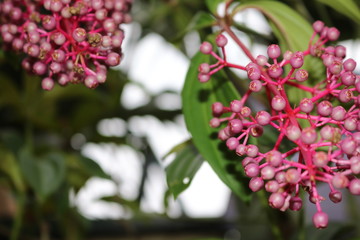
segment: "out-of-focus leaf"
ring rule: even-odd
[[[0,134],[0,139],[2,143],[4,146],[5,147],[14,153],[17,153],[24,143],[24,140],[21,135],[16,132],[17,131],[9,130],[3,130]]]
[[[47,196],[55,192],[60,185],[64,178],[65,172],[65,160],[62,154],[56,153],[50,153],[42,157],[35,157],[30,151],[26,149],[22,149],[19,154],[20,168],[23,175],[25,179],[38,196],[39,196],[40,200],[44,200]]]
[[[138,210],[139,208],[139,203],[135,201],[128,200],[116,195],[114,196],[105,196],[100,199],[101,200],[109,202],[114,202],[120,204],[120,205],[128,207],[133,210]]]
[[[311,240],[319,240],[317,239],[326,240],[346,240],[353,239],[356,235],[356,230],[357,229],[352,226],[343,224],[344,223],[332,223],[330,222],[327,228],[320,231],[317,229],[312,225],[308,227],[306,235],[306,239]]]
[[[222,0],[206,0],[206,4],[211,13],[214,13],[212,14],[217,15],[217,9],[219,4],[225,2]]]
[[[216,22],[216,20],[213,16],[208,13],[204,12],[198,12],[193,18],[187,28],[187,32],[192,30],[196,30],[201,29],[207,27],[213,26]]]
[[[88,172],[91,176],[103,178],[107,179],[111,179],[111,177],[103,171],[103,169],[93,160],[92,159],[81,156],[79,156],[80,163],[86,168],[84,170]]]
[[[176,154],[175,158],[169,165],[166,169],[166,174],[167,182],[169,189],[175,198],[177,198],[181,192],[190,186],[192,180],[196,173],[199,169],[204,161],[202,157],[191,141],[187,141],[177,146],[170,152]]]
[[[13,153],[10,152],[3,149],[0,149],[0,171],[1,171],[7,175],[10,179],[12,183],[15,187],[17,191],[23,192],[25,189],[25,185],[20,171],[19,166]]]
[[[103,171],[103,170],[96,162],[89,158],[87,158],[78,154],[68,154],[66,157],[67,174],[66,178],[70,185],[77,191],[84,186],[87,180],[92,177],[98,177],[106,179],[111,179],[111,177]]]
[[[360,9],[358,5],[352,0],[317,0],[320,2],[324,4],[329,6],[335,10],[345,15],[350,18],[354,21],[360,24]]]
[[[198,70],[198,66],[204,62],[210,62],[209,55],[205,55],[198,53],[192,58],[188,72],[186,76],[185,83],[182,93],[183,111],[187,127],[192,135],[194,144],[200,153],[213,169],[224,183],[238,196],[243,200],[250,200],[250,194],[248,188],[248,181],[244,180],[242,174],[236,171],[237,158],[235,154],[227,150],[225,145],[217,137],[217,133],[218,129],[214,129],[209,126],[209,122],[212,117],[211,108],[212,103],[217,101],[221,102],[225,105],[228,105],[230,101],[240,98],[233,85],[226,78],[222,72],[215,74],[209,82],[202,84],[197,80]]]

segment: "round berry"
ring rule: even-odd
[[[320,229],[322,228],[326,228],[328,225],[328,215],[326,213],[322,212],[319,212],[315,213],[312,219],[313,220],[313,224],[314,224],[316,228]]]
[[[282,96],[278,95],[277,95],[273,97],[271,103],[272,108],[277,111],[281,111],[284,110],[284,109],[286,105],[286,101]]]
[[[222,47],[226,46],[226,45],[228,42],[227,38],[222,34],[221,34],[217,36],[216,39],[216,43],[218,47]]]
[[[203,42],[200,47],[200,51],[204,54],[210,54],[212,51],[212,47],[211,43],[207,42]]]
[[[268,53],[269,58],[276,59],[281,55],[281,51],[279,45],[273,44],[269,46],[268,45],[267,51],[267,55]]]

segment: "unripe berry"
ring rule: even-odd
[[[282,162],[283,158],[282,159],[282,155],[279,151],[275,150],[271,150],[273,151],[268,152],[266,156],[266,160],[271,166],[276,167],[280,166]]]
[[[350,137],[346,138],[341,141],[340,147],[342,151],[346,154],[351,155],[355,150],[357,146],[356,142]]]
[[[239,141],[234,137],[230,137],[232,138],[227,139],[226,144],[229,150],[235,150],[238,145],[239,145]]]
[[[286,131],[286,135],[290,140],[295,141],[299,139],[301,135],[301,131],[300,128],[294,125],[291,125],[287,127]]]
[[[120,62],[120,55],[118,53],[112,52],[108,54],[107,57],[106,61],[105,61],[107,65],[111,66],[115,66],[119,64]]]
[[[300,173],[297,169],[291,168],[286,171],[285,176],[286,182],[288,182],[290,184],[295,184],[299,182],[301,177],[300,178]]]
[[[347,177],[344,175],[340,173],[335,173],[331,181],[332,185],[336,188],[344,188],[348,186],[349,185],[349,181]]]
[[[323,167],[327,166],[327,165],[329,161],[328,155],[324,152],[322,151],[318,151],[320,152],[316,152],[313,156],[313,162],[315,166],[319,167]]]
[[[272,64],[267,70],[268,73],[271,78],[276,78],[280,77],[283,73],[283,69],[280,65],[276,64]]]
[[[335,41],[339,38],[340,34],[339,30],[337,28],[333,27],[332,27],[328,29],[327,34],[327,38],[331,41]]]
[[[300,197],[296,196],[292,197],[290,199],[289,205],[290,203],[289,208],[294,211],[298,211],[301,210],[302,206],[302,199]]]
[[[216,128],[220,126],[221,122],[220,122],[219,118],[212,118],[210,121],[210,125],[212,128]]]
[[[343,62],[343,67],[345,71],[351,72],[355,70],[357,64],[356,61],[351,58],[348,59]]]
[[[335,120],[336,121],[341,121],[345,119],[346,111],[342,106],[338,106],[334,107],[331,114],[331,118]]]
[[[200,47],[200,51],[204,54],[210,54],[212,51],[212,47],[211,43],[207,42],[203,42]]]
[[[244,117],[249,117],[250,116],[252,111],[250,111],[252,110],[248,107],[245,106],[241,108],[240,114]]]
[[[236,149],[236,151],[235,149],[237,155],[242,156],[246,154],[246,146],[243,144],[239,144]]]
[[[209,81],[210,79],[210,74],[206,74],[200,73],[199,72],[198,77],[199,82],[204,83]]]
[[[227,43],[228,41],[226,37],[222,34],[221,34],[217,36],[216,39],[216,43],[218,47],[224,47]]]
[[[297,69],[301,67],[303,65],[304,61],[304,56],[302,52],[297,52],[294,54],[293,55],[290,60],[290,64],[293,68]]]
[[[250,144],[246,146],[245,150],[248,157],[256,157],[258,155],[259,151],[258,147],[255,145]]]
[[[254,177],[256,178],[252,178],[249,183],[249,187],[253,192],[257,192],[258,191],[264,186],[264,182],[262,178],[258,177]]]
[[[52,79],[48,77],[46,78],[45,78],[42,80],[41,85],[43,89],[48,91],[52,90],[54,86],[54,82],[53,79]]]
[[[335,56],[339,58],[345,58],[346,56],[346,48],[344,46],[340,45],[339,45],[335,47]]]
[[[198,71],[203,74],[208,74],[210,71],[210,65],[207,63],[203,63],[199,65]]]
[[[77,28],[73,31],[72,35],[75,41],[80,42],[84,41],[86,38],[86,30],[82,28]]]
[[[271,120],[271,116],[268,112],[264,111],[260,111],[256,114],[255,118],[258,124],[259,124],[263,126],[267,125],[269,124]]]
[[[257,80],[252,80],[249,85],[249,90],[253,91],[254,92],[258,92],[262,89],[262,85],[261,81]]]
[[[279,46],[275,44],[271,44],[273,45],[268,46],[267,51],[267,55],[268,53],[269,58],[276,59],[281,55],[281,51]]]
[[[353,92],[349,89],[342,89],[339,93],[339,94],[338,98],[341,102],[346,103],[352,100],[353,98]]]
[[[39,75],[44,75],[46,73],[47,69],[47,67],[43,62],[37,61],[33,66],[33,70],[34,74]]]
[[[341,73],[342,69],[342,63],[339,61],[335,60],[329,67],[329,71],[333,74],[336,75]]]
[[[359,174],[360,172],[360,157],[358,156],[354,156],[350,158],[350,168],[353,174]]]
[[[308,78],[308,73],[307,71],[303,69],[300,69],[296,71],[295,74],[295,79],[300,82],[303,82],[307,80]]]
[[[325,101],[320,102],[317,107],[317,113],[322,116],[329,116],[331,114],[332,110],[332,105],[329,101],[323,100]]]
[[[272,180],[268,181],[265,185],[265,189],[267,192],[271,192],[273,193],[278,191],[280,186],[279,187],[279,183],[275,180]]]
[[[358,123],[357,119],[354,117],[349,117],[345,119],[344,124],[345,125],[343,125],[346,130],[351,131],[355,131],[357,127]]]
[[[314,103],[310,100],[312,99],[305,98],[303,99],[302,99],[299,105],[300,110],[305,113],[309,113],[313,110],[314,106]]]
[[[222,103],[220,102],[216,102],[212,104],[212,110],[213,116],[220,116],[223,112],[224,107]]]
[[[325,140],[331,140],[334,136],[334,130],[332,126],[328,125],[324,126],[320,131],[320,136]]]
[[[337,203],[341,202],[342,198],[342,193],[338,191],[332,191],[329,193],[329,197],[332,202]]]
[[[229,121],[229,123],[230,131],[235,134],[239,133],[241,132],[243,128],[243,124],[242,120],[238,119],[233,119]]]
[[[229,134],[229,132],[225,130],[226,128],[222,129],[218,132],[218,138],[223,141],[227,140],[230,136],[231,137]]]
[[[250,62],[247,66],[246,64],[246,69],[248,77],[251,80],[256,80],[260,79],[261,75],[261,71],[258,65],[252,62]]]
[[[315,130],[311,127],[307,127],[302,130],[301,137],[301,141],[306,144],[311,144],[316,142],[317,138],[317,134]]]
[[[273,97],[271,102],[271,106],[274,110],[278,111],[282,111],[285,107],[286,105],[286,100],[281,96],[279,95],[277,95]]]
[[[241,101],[237,100],[233,100],[230,104],[230,108],[232,112],[236,113],[240,113],[242,106],[242,105]]]
[[[246,165],[244,170],[245,170],[246,177],[247,176],[252,178],[253,177],[257,177],[259,173],[259,168],[258,164],[254,163],[250,163]]]
[[[314,224],[316,228],[320,229],[322,228],[326,228],[328,225],[328,215],[326,213],[322,212],[319,212],[315,213],[312,219],[313,220],[313,224]]]
[[[89,88],[93,89],[97,87],[99,83],[97,80],[95,75],[87,75],[89,76],[85,77],[84,82],[85,86]]]
[[[323,63],[326,67],[330,67],[334,62],[335,61],[335,57],[334,55],[325,53],[325,55],[324,53],[321,57],[323,61]]]
[[[283,59],[285,60],[289,60],[293,57],[293,53],[291,51],[287,50],[283,55]]]
[[[266,56],[262,55],[258,55],[256,58],[256,62],[259,66],[263,66],[266,65],[266,64],[268,60]]]
[[[356,77],[352,72],[345,72],[341,74],[341,79],[342,83],[346,86],[349,86],[354,85]]]
[[[269,165],[266,166],[261,169],[261,177],[265,180],[269,180],[273,178],[274,178],[275,174],[275,168]]]
[[[356,178],[352,180],[351,181],[349,185],[349,191],[352,193],[350,194],[356,195],[360,195],[360,179],[356,179]]]
[[[324,26],[324,22],[323,22],[319,20],[315,21],[312,25],[312,26],[315,32],[320,33],[321,33],[322,29],[323,31]]]
[[[272,193],[269,198],[269,204],[272,208],[276,208],[279,209],[284,205],[285,201],[285,200],[284,196],[280,193]]]

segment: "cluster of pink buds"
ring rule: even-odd
[[[69,83],[82,83],[91,89],[106,81],[107,67],[119,65],[121,58],[121,46],[125,35],[118,25],[132,21],[129,12],[133,0],[37,0],[33,1],[25,0],[6,0],[0,4],[0,28],[2,41],[5,48],[14,50],[25,55],[22,65],[24,69],[35,74],[43,77],[42,88],[46,90],[51,90],[56,82],[61,85]]]
[[[218,133],[218,138],[226,142],[227,148],[235,151],[237,155],[242,156],[242,164],[245,174],[250,178],[249,187],[254,192],[264,189],[269,193],[269,206],[284,211],[288,209],[296,211],[301,210],[303,203],[299,194],[301,188],[308,193],[310,202],[315,203],[317,211],[313,216],[313,222],[316,228],[325,228],[328,224],[328,215],[322,211],[321,202],[327,198],[318,192],[318,184],[322,182],[327,184],[329,188],[328,198],[336,204],[342,200],[341,189],[347,188],[351,194],[360,195],[360,180],[356,175],[360,173],[360,76],[355,74],[356,62],[350,58],[346,59],[346,50],[344,46],[324,46],[328,42],[337,40],[340,33],[336,28],[324,26],[324,22],[316,21],[313,25],[314,32],[309,42],[308,49],[296,52],[287,51],[282,55],[279,45],[270,45],[267,50],[267,56],[250,57],[252,61],[246,67],[230,63],[226,60],[225,47],[228,39],[222,34],[217,37],[216,44],[222,52],[221,56],[216,53],[209,42],[204,42],[199,49],[202,53],[211,55],[217,60],[215,64],[202,63],[199,67],[199,82],[207,82],[212,74],[225,67],[230,67],[246,71],[249,81],[248,89],[242,98],[231,101],[228,107],[219,102],[213,103],[212,108],[213,117],[210,122],[211,127],[219,127],[223,123],[227,123]],[[313,85],[314,80],[308,71],[302,68],[306,57],[321,58],[324,67],[325,77]],[[267,143],[267,150],[262,153],[257,145],[248,143],[250,138],[259,138],[266,131],[271,131],[271,127],[278,133],[277,140],[272,143]],[[246,104],[251,94],[259,92],[266,95],[268,100],[268,108],[254,113]],[[288,90],[293,88],[305,92],[307,98],[303,98],[300,102],[289,103]],[[293,146],[281,151],[281,145],[287,143]]]

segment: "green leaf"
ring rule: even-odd
[[[79,159],[81,163],[84,167],[85,168],[84,170],[88,172],[91,176],[103,178],[107,179],[111,179],[111,177],[103,171],[103,169],[93,160],[89,158],[87,158],[83,156],[79,156]]]
[[[20,168],[25,180],[29,183],[30,187],[34,190],[38,197],[43,201],[48,196],[52,193],[56,191],[62,182],[64,178],[65,172],[65,167],[64,158],[61,154],[57,153],[50,153],[41,158],[33,156],[30,151],[26,149],[22,149],[19,154]]]
[[[214,26],[212,25],[216,24],[216,20],[211,14],[204,12],[200,11],[193,17],[191,21],[187,27],[186,32],[188,32],[192,30],[198,30],[204,28]]]
[[[205,2],[208,8],[212,14],[217,15],[217,9],[219,4],[224,2],[224,0],[206,0],[206,2]]]
[[[324,4],[345,15],[353,20],[358,23],[360,23],[360,9],[358,5],[352,0],[317,0],[320,2]]]
[[[306,50],[308,45],[309,40],[313,32],[312,26],[298,13],[292,9],[288,6],[280,2],[274,1],[255,1],[244,4],[239,5],[234,11],[235,14],[239,11],[250,8],[254,8],[258,10],[264,14],[275,26],[277,31],[274,32],[278,38],[283,38],[289,50],[294,51]]]
[[[269,23],[272,29],[274,34],[278,40],[283,52],[287,50],[293,51],[293,52],[306,50],[313,31],[312,25],[300,14],[285,4],[277,1],[255,1],[239,5],[234,11],[233,14],[245,9],[252,8],[259,10],[265,16],[269,19]],[[321,63],[321,60],[310,57],[307,57],[305,62],[303,68],[307,69],[312,79],[319,77],[322,73]],[[290,102],[298,104],[303,98],[309,97],[307,92],[291,87],[287,91]]]
[[[167,183],[170,191],[176,199],[182,191],[183,192],[190,184],[194,176],[201,166],[204,160],[195,147],[191,141],[187,141],[183,143],[178,145],[174,149],[170,151],[170,154],[175,153],[176,155],[175,159],[170,163],[166,170]]]
[[[209,82],[202,84],[197,80],[198,70],[199,63],[210,62],[210,56],[197,53],[193,58],[186,76],[185,83],[182,94],[183,107],[183,111],[187,127],[193,138],[193,143],[204,158],[210,165],[220,178],[237,196],[246,201],[250,199],[250,194],[248,188],[248,180],[244,180],[243,175],[235,170],[239,161],[235,154],[226,149],[226,145],[217,138],[217,129],[210,128],[209,123],[212,116],[211,111],[211,106],[213,102],[219,101],[226,105],[232,100],[240,98],[233,85],[226,78],[223,73],[219,72],[213,76]]]
[[[17,191],[24,192],[25,190],[25,185],[22,177],[21,174],[18,163],[16,161],[14,154],[4,149],[0,149],[0,171],[6,174],[10,179],[12,183],[15,187]]]

